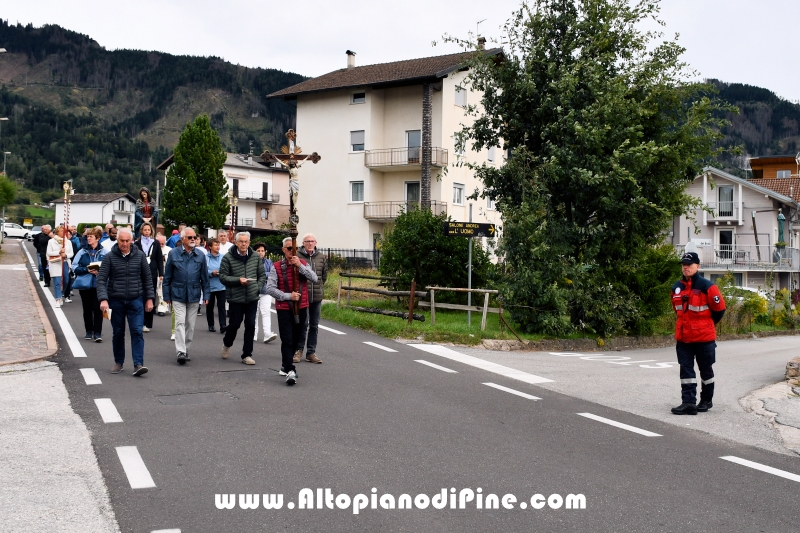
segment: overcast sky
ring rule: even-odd
[[[355,50],[357,66],[460,51],[455,45],[441,43],[443,33],[466,36],[481,19],[480,32],[488,37],[500,37],[500,27],[520,4],[519,0],[418,0],[357,2],[353,0],[264,1],[224,0],[139,0],[122,2],[117,0],[3,0],[0,16],[12,23],[55,24],[88,35],[108,49],[126,48],[205,56],[214,55],[245,66],[275,68],[314,77],[346,66],[345,50]],[[687,49],[685,59],[702,77],[763,86],[792,101],[800,100],[800,74],[795,70],[800,29],[800,0],[662,0],[662,15],[668,35],[680,34],[679,42]]]

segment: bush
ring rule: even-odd
[[[436,216],[426,209],[415,210],[401,213],[391,231],[386,232],[381,251],[380,273],[384,276],[397,277],[396,287],[400,290],[408,290],[413,279],[421,291],[427,286],[457,287],[467,288],[468,238],[445,236],[443,229],[444,223],[451,220],[446,214]],[[472,286],[478,288],[485,287],[491,264],[488,255],[476,239],[473,243],[472,266]]]

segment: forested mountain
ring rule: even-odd
[[[303,80],[303,76],[272,69],[249,68],[232,64],[215,57],[176,56],[164,53],[128,50],[109,51],[87,36],[52,25],[41,27],[14,25],[0,19],[0,46],[9,52],[0,56],[0,116],[11,119],[2,124],[2,149],[12,152],[8,162],[8,176],[35,190],[60,189],[61,181],[75,177],[78,192],[132,191],[142,184],[152,185],[156,177],[154,167],[171,152],[185,124],[201,113],[209,114],[226,150],[246,153],[251,143],[258,154],[264,148],[276,149],[287,129],[294,126],[295,108],[281,101],[266,100],[264,95]]]

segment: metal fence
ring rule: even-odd
[[[766,270],[787,271],[800,271],[800,252],[797,248],[779,247],[772,245],[736,245],[697,246],[702,268],[723,267],[730,270]],[[686,245],[677,245],[676,250],[680,256],[683,252]]]
[[[354,269],[378,269],[380,265],[381,250],[377,249],[350,249],[320,248],[319,251],[328,259],[329,268]]]

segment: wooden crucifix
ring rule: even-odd
[[[299,219],[297,208],[300,187],[298,177],[298,169],[307,161],[311,161],[315,164],[321,160],[321,156],[314,152],[310,155],[302,153],[302,149],[296,145],[296,134],[293,129],[289,129],[286,134],[288,145],[281,146],[281,154],[275,154],[266,150],[260,155],[265,162],[274,161],[289,170],[290,228],[289,234],[292,240],[292,253],[297,254],[297,226]],[[297,292],[299,285],[299,275],[297,267],[293,267],[293,292]],[[300,301],[298,300],[292,306],[294,314],[295,323],[299,323],[299,309]]]

